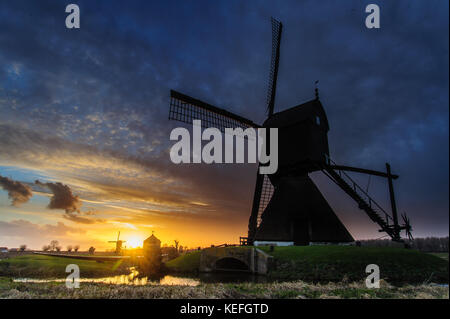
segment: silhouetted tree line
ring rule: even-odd
[[[427,252],[449,252],[449,236],[445,237],[436,237],[416,238],[409,243],[412,249],[416,249],[420,251]],[[372,239],[370,240],[360,240],[361,246],[387,247],[391,247],[398,246],[398,243],[393,242],[389,239]]]

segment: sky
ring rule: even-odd
[[[183,124],[168,120],[170,89],[174,89],[221,107],[259,123],[264,122],[271,47],[271,15],[284,22],[275,113],[314,98],[314,81],[319,79],[320,99],[328,115],[330,155],[338,164],[383,170],[386,161],[400,177],[394,184],[399,211],[410,217],[415,237],[448,236],[449,222],[449,98],[448,1],[401,0],[397,1],[193,1],[75,1],[81,12],[81,29],[66,29],[65,1],[1,1],[0,10],[0,246],[17,247],[22,244],[37,249],[55,239],[63,246],[80,245],[82,250],[93,246],[99,249],[112,249],[118,230],[131,247],[153,233],[169,246],[177,238],[183,246],[193,247],[238,242],[240,236],[246,236],[256,174],[256,164],[173,164],[170,160],[170,130]],[[318,172],[311,176],[355,239],[380,238],[378,229],[347,195]],[[386,180],[355,175],[355,179],[365,186],[384,207],[390,208]],[[368,3],[379,4],[381,29],[367,29],[365,8]]]

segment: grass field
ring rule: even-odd
[[[418,298],[449,299],[448,286],[441,286],[432,283],[448,283],[448,261],[439,256],[403,249],[341,246],[308,246],[306,247],[276,247],[272,253],[267,247],[263,248],[275,258],[274,269],[267,275],[274,281],[266,283],[201,283],[197,286],[177,286],[155,285],[135,286],[82,282],[79,289],[68,289],[63,282],[14,282],[13,278],[23,277],[44,278],[66,278],[65,268],[68,263],[79,264],[82,277],[95,277],[117,275],[129,272],[128,267],[110,262],[101,262],[37,255],[26,255],[0,260],[0,298],[224,298],[294,298],[299,299],[322,298],[356,298],[360,299],[383,298]],[[197,251],[179,257],[167,263],[166,267],[171,271],[186,272],[198,272],[201,251]],[[365,266],[370,263],[374,263],[380,266],[382,280],[380,289],[369,289],[365,287]]]
[[[407,285],[400,287],[392,286],[382,281],[380,289],[368,289],[361,283],[341,283],[311,284],[300,281],[262,284],[252,283],[224,284],[220,283],[210,284],[202,284],[198,286],[157,286],[153,285],[141,286],[114,285],[90,283],[81,283],[79,289],[67,289],[64,283],[22,283],[14,282],[10,279],[0,277],[0,298],[38,298],[42,299],[65,298],[85,299],[92,298],[123,299],[132,298],[146,299],[165,298],[184,298],[188,299],[197,298],[245,299],[254,298],[301,299],[310,299],[314,298],[333,299],[351,298],[364,299],[384,298],[405,299],[417,298],[424,299],[449,299],[448,287],[441,287],[434,285]]]
[[[173,271],[182,272],[197,272],[199,267],[200,261],[200,257],[201,251],[193,251],[195,252],[188,253],[177,258],[173,259],[169,261],[165,264],[167,268]]]
[[[259,247],[274,257],[274,268],[267,275],[272,278],[286,280],[301,280],[309,282],[321,282],[360,281],[368,276],[365,271],[367,265],[376,263],[380,268],[380,277],[391,283],[426,283],[430,282],[447,283],[449,274],[448,261],[433,255],[407,249],[383,247],[327,246],[292,246],[288,247],[275,247],[274,251],[270,252],[268,247]],[[200,252],[195,252],[178,257],[165,265],[171,270],[185,272],[196,272],[199,266]]]
[[[80,268],[80,275],[84,277],[92,277],[107,276],[111,275],[129,273],[128,268],[120,262],[104,262],[100,263],[95,261],[56,257],[30,254],[6,259],[0,260],[0,276],[23,277],[46,278],[59,277],[64,279],[67,275],[65,269],[68,264],[77,264]]]
[[[449,259],[449,253],[430,253],[430,254],[441,258],[448,261]]]

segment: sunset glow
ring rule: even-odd
[[[143,239],[140,238],[136,236],[137,237],[129,237],[124,245],[128,248],[135,248],[142,247],[143,245]]]

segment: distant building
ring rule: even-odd
[[[144,253],[149,250],[160,250],[161,242],[153,233],[152,235],[145,240],[144,239],[143,245]]]
[[[8,248],[6,247],[0,247],[0,253],[7,253],[8,252]]]
[[[161,254],[161,241],[156,237],[153,234],[143,242],[143,252],[144,256],[143,265],[144,271],[154,272],[158,272],[161,266],[162,257]]]

